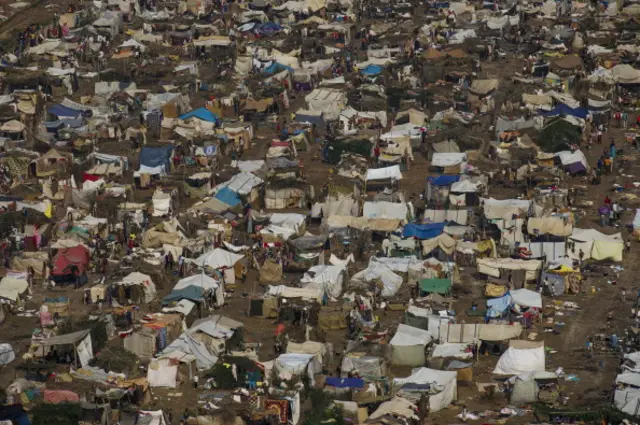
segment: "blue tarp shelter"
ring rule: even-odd
[[[487,300],[487,318],[494,317],[499,317],[509,308],[512,303],[512,299],[510,293],[508,292],[501,297]]]
[[[180,120],[186,120],[190,118],[197,118],[204,121],[216,123],[219,118],[216,114],[203,107],[194,110],[189,112],[179,117]]]
[[[553,109],[553,110],[546,112],[543,111],[539,112],[539,115],[544,116],[549,116],[549,117],[562,115],[567,116],[573,116],[578,118],[585,119],[588,114],[588,110],[584,108],[572,108],[565,104],[560,104]]]
[[[177,302],[183,299],[187,299],[194,302],[198,302],[204,300],[204,288],[194,285],[190,285],[186,287],[178,290],[172,290],[162,301],[163,305],[167,305],[173,302]]]
[[[414,237],[423,240],[430,239],[439,236],[442,232],[447,223],[443,222],[442,223],[424,224],[419,224],[409,223],[404,226],[403,233],[403,237]]]
[[[77,117],[82,115],[82,111],[70,108],[65,106],[61,104],[55,104],[50,106],[48,110],[49,113],[57,117]]]
[[[241,203],[237,193],[227,187],[223,187],[215,194],[215,198],[219,200],[224,203],[233,207]]]
[[[429,183],[434,186],[448,186],[459,181],[461,176],[457,175],[440,175],[442,176],[437,176],[429,177],[428,180]]]
[[[359,378],[345,378],[331,377],[327,377],[325,381],[326,385],[338,388],[364,388],[364,380]]]
[[[171,165],[170,161],[173,148],[173,146],[163,146],[161,147],[143,147],[140,152],[140,165],[149,168],[156,168],[164,165],[165,172],[169,172]]]
[[[362,75],[367,76],[376,76],[382,73],[383,69],[383,67],[381,66],[371,64],[364,68],[360,71]]]
[[[255,27],[255,31],[259,33],[261,35],[269,36],[274,34],[282,30],[281,26],[275,23],[271,22],[267,22],[258,25]]]
[[[286,70],[293,72],[293,68],[287,66],[277,62],[273,62],[272,64],[264,69],[263,72],[269,75],[273,75]]]

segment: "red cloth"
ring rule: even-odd
[[[94,182],[100,179],[101,178],[100,176],[86,173],[83,173],[83,182],[86,181],[90,181]]]
[[[57,404],[67,402],[79,402],[79,395],[71,391],[63,390],[50,390],[44,389],[44,399],[45,403]]]
[[[279,323],[275,330],[275,335],[276,337],[284,333],[285,331],[285,326],[283,323]]]

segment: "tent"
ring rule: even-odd
[[[139,157],[140,169],[139,171],[141,174],[164,175],[169,173],[171,169],[171,162],[170,160],[174,146],[152,147],[145,146],[141,149]]]
[[[589,112],[586,108],[572,108],[565,104],[560,104],[549,112],[543,111],[539,112],[539,115],[547,117],[552,117],[561,115],[564,116],[572,116],[577,118],[586,119]]]
[[[184,121],[194,117],[203,121],[214,123],[218,121],[219,117],[215,114],[209,110],[203,107],[194,110],[180,116],[179,119]]]
[[[78,245],[74,247],[59,249],[53,260],[53,265],[52,276],[61,278],[70,275],[78,276],[84,273],[86,268],[90,261],[90,254],[88,249],[82,245]]]
[[[545,359],[544,342],[529,341],[521,340],[511,340],[509,347],[502,355],[497,363],[493,373],[501,375],[518,375],[523,373],[545,371]]]
[[[190,300],[196,302],[203,301],[205,296],[210,293],[215,292],[216,305],[221,307],[224,303],[224,285],[217,280],[201,272],[200,274],[189,276],[178,281],[172,290],[163,300],[163,305],[182,300]]]
[[[310,268],[308,272],[304,274],[300,282],[304,288],[317,289],[321,289],[329,296],[333,298],[338,298],[342,293],[345,275],[345,270],[343,266],[327,265],[318,265]]]
[[[404,226],[402,235],[405,239],[411,237],[423,240],[434,238],[440,235],[443,231],[447,223],[419,224],[409,223]]]
[[[121,281],[116,283],[118,285],[129,286],[127,287],[136,286],[142,288],[142,296],[134,296],[133,291],[130,298],[139,303],[143,302],[146,303],[152,302],[156,295],[156,287],[150,276],[139,272],[133,272],[124,277]]]
[[[396,333],[390,342],[391,350],[391,363],[395,365],[408,366],[423,366],[426,360],[425,351],[426,345],[432,340],[432,336],[428,331],[399,323]]]
[[[305,373],[313,384],[315,375],[321,373],[322,369],[322,360],[318,355],[312,354],[290,353],[285,353],[276,358],[273,363],[273,368],[281,379],[288,380],[295,376],[303,376]]]
[[[5,276],[0,281],[0,302],[7,301],[14,304],[18,303],[22,295],[23,295],[28,291],[29,287],[28,283],[25,279],[21,279]]]
[[[16,357],[15,352],[11,344],[7,343],[0,343],[0,367],[5,366],[9,364],[14,361]]]
[[[90,332],[88,329],[67,334],[59,335],[48,338],[36,340],[32,341],[34,345],[40,347],[52,347],[69,345],[74,347],[74,360],[77,368],[79,362],[82,367],[88,366],[90,361],[94,357]]]
[[[221,248],[217,248],[212,251],[204,254],[194,260],[190,260],[200,267],[209,267],[216,270],[220,269],[233,268],[237,262],[244,258],[243,255],[230,252]]]
[[[457,399],[457,371],[446,371],[430,369],[425,367],[421,367],[412,370],[411,375],[405,378],[396,378],[393,380],[394,386],[410,386],[412,391],[416,386],[425,388],[429,395],[429,408],[432,413],[446,408]]]
[[[580,250],[584,252],[584,259],[605,260],[622,261],[623,257],[624,243],[620,232],[609,236],[594,229],[584,229],[574,228],[569,240],[575,244],[575,249],[568,252],[569,256],[573,259],[579,259]]]
[[[452,286],[451,279],[427,278],[429,279],[421,279],[419,282],[419,288],[421,292],[426,293],[434,293],[446,296],[450,294]]]
[[[367,181],[384,180],[389,180],[393,181],[402,179],[402,175],[399,165],[390,166],[390,167],[371,169],[373,168],[368,169],[365,180]]]
[[[404,221],[407,219],[409,212],[408,204],[383,201],[376,202],[365,202],[363,206],[363,211],[362,216],[369,219],[396,219]]]
[[[351,285],[356,286],[361,285],[366,286],[372,282],[380,281],[383,285],[381,293],[381,297],[390,297],[394,296],[402,285],[403,281],[402,277],[392,271],[389,267],[384,264],[376,262],[377,263],[370,263],[367,268],[358,272],[351,278],[350,283]]]

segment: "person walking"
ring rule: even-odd
[[[628,119],[628,114],[625,110],[624,112],[623,110],[622,117],[623,128],[627,129]]]

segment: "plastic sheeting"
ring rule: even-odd
[[[342,294],[344,279],[344,267],[331,265],[318,265],[310,268],[308,272],[306,272],[300,281],[304,288],[315,289],[320,289],[332,298],[337,298]]]
[[[395,165],[389,167],[372,169],[368,169],[365,180],[367,181],[378,180],[388,180],[386,179],[395,180],[402,180],[402,175],[399,165]]]
[[[429,395],[429,405],[430,411],[434,412],[444,409],[450,405],[453,401],[457,399],[457,371],[445,371],[437,370],[421,367],[412,370],[411,375],[405,378],[398,378],[394,379],[394,385],[416,384],[421,385],[429,384],[432,388],[439,390],[437,393]]]
[[[395,365],[410,366],[419,366],[425,364],[425,347],[427,343],[431,341],[432,337],[428,331],[403,324],[400,324],[393,338],[389,343],[392,351],[391,356],[391,363]]]
[[[207,266],[214,269],[234,268],[232,267],[245,256],[238,254],[232,253],[221,248],[217,248],[212,251],[204,254],[194,260],[188,259],[201,267]]]
[[[363,217],[370,219],[391,219],[406,220],[409,213],[409,209],[406,203],[398,203],[382,201],[376,202],[365,202],[363,208]]]
[[[501,356],[493,372],[493,373],[503,375],[517,375],[529,372],[545,371],[545,355],[543,342],[533,342],[517,340],[518,341],[511,341],[510,346]]]
[[[395,273],[388,267],[381,263],[371,263],[367,268],[356,273],[351,279],[351,283],[356,285],[362,283],[367,284],[373,281],[378,280],[382,282],[383,286],[381,293],[381,297],[390,297],[394,296],[401,286],[403,282],[403,278]]]

